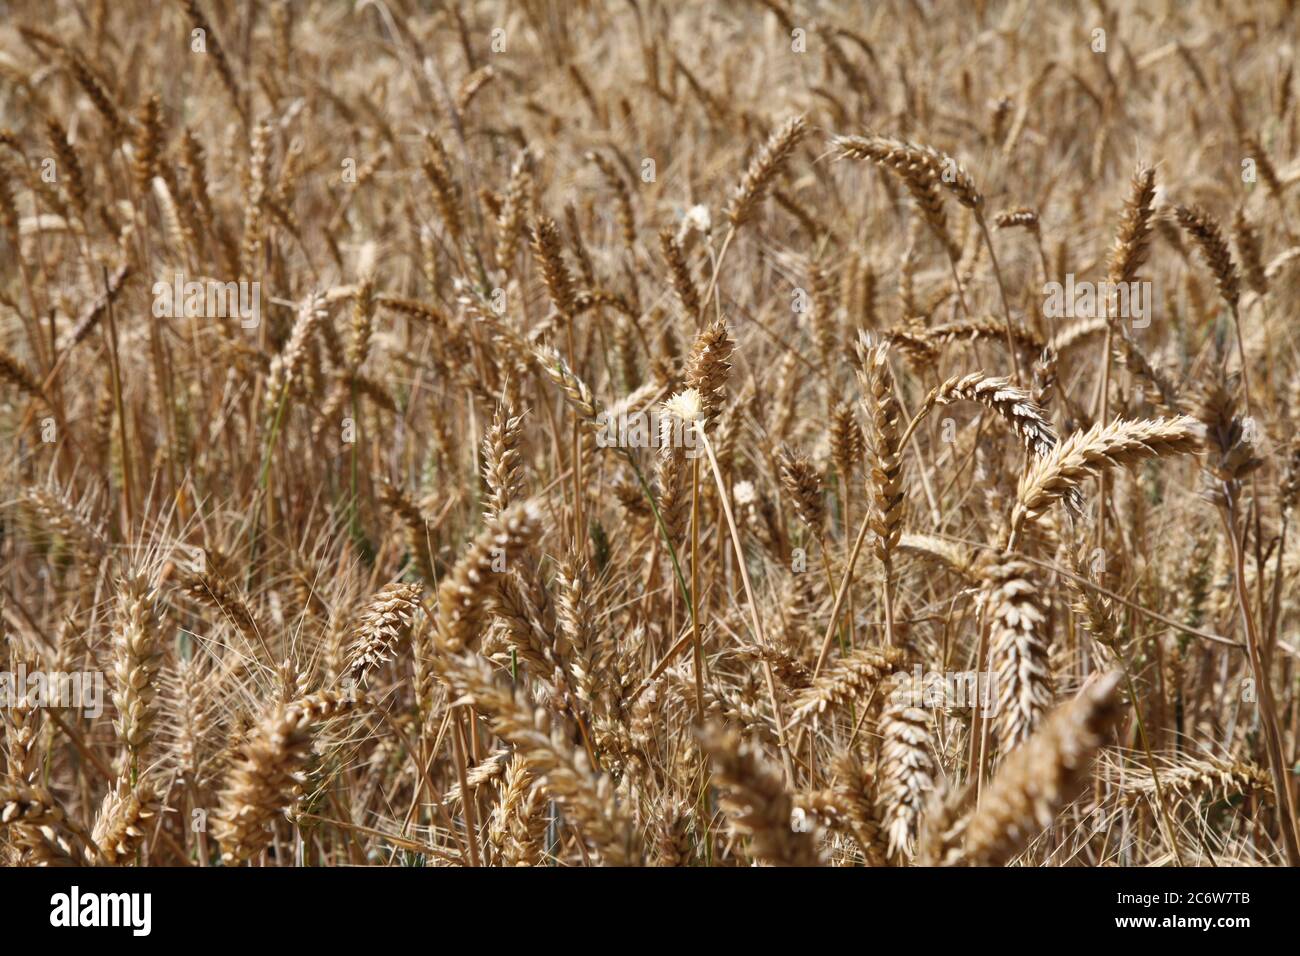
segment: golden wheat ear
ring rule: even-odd
[[[873,344],[864,335],[858,344],[860,365],[859,377],[866,420],[865,436],[870,465],[868,469],[871,511],[871,526],[876,536],[873,548],[881,562],[889,562],[901,534],[905,508],[905,490],[901,441],[902,425],[902,411],[894,392],[894,378],[888,362],[888,347],[885,343]]]
[[[1240,279],[1238,271],[1218,221],[1206,211],[1196,206],[1189,207],[1179,205],[1175,211],[1178,222],[1200,250],[1215,279],[1221,296],[1230,307],[1235,308],[1239,298]]]
[[[989,668],[997,683],[997,710],[994,726],[998,743],[1004,755],[1023,742],[1039,724],[1055,701],[1048,638],[1048,614],[1041,597],[1041,587],[1028,563],[1005,556],[990,565],[985,575],[990,619]]]
[[[490,608],[490,600],[509,579],[503,572],[508,563],[520,560],[542,532],[542,515],[539,507],[533,502],[524,502],[512,506],[488,522],[440,585],[438,593],[438,640],[441,647],[453,651],[462,649],[481,635],[481,626]]]
[[[263,850],[272,840],[272,824],[292,803],[298,795],[315,738],[315,724],[370,706],[370,699],[363,694],[338,695],[328,692],[321,692],[286,704],[276,702],[247,733],[228,757],[229,769],[214,820],[213,833],[221,847],[222,859],[228,864],[247,862]]]
[[[775,866],[814,866],[819,864],[815,834],[792,828],[794,801],[782,782],[780,771],[769,765],[753,745],[745,741],[734,731],[723,731],[715,727],[703,731],[701,742],[711,761],[715,781],[721,792],[720,805],[727,817],[729,826],[736,837],[748,841],[748,853],[758,861]]]
[[[949,378],[930,395],[929,402],[938,405],[946,405],[959,400],[978,404],[996,413],[1021,440],[1026,449],[1038,456],[1046,455],[1057,445],[1057,437],[1045,411],[1033,399],[1031,393],[1013,385],[1005,378],[988,376],[980,371],[963,376]]]
[[[1123,709],[1118,693],[1123,674],[1114,671],[1088,683],[1078,696],[1054,710],[1037,733],[1006,757],[965,829],[964,858],[971,865],[1002,866],[1024,850],[1038,833],[1050,826],[1059,811],[1077,797],[1089,781],[1094,758]]]
[[[417,585],[399,582],[387,585],[371,598],[361,612],[355,631],[355,638],[346,670],[353,680],[360,681],[371,671],[388,660],[408,637],[411,620],[419,604],[422,589]]]
[[[1195,452],[1199,449],[1203,427],[1189,415],[1168,419],[1144,420],[1117,420],[1105,425],[1099,422],[1086,431],[1076,433],[1033,462],[1021,477],[1011,521],[1014,536],[1026,522],[1040,518],[1052,504],[1078,492],[1084,482],[1114,467],[1132,467],[1145,460]]]
[[[939,769],[933,756],[936,744],[933,716],[923,705],[923,689],[912,674],[898,673],[885,686],[886,700],[878,728],[881,739],[878,767],[878,807],[887,840],[889,857],[900,863],[910,860],[914,855],[920,819]]]

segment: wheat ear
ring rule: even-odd
[[[966,827],[964,847],[967,861],[974,865],[1002,865],[1024,850],[1035,835],[1052,823],[1060,809],[1076,797],[1086,785],[1094,756],[1121,712],[1117,692],[1122,675],[1114,671],[1088,684],[1078,696],[1057,708],[1034,736],[1010,754],[988,786],[979,808]]]
[[[1131,467],[1147,459],[1189,453],[1198,450],[1200,427],[1196,420],[1187,415],[1173,418],[1152,420],[1115,420],[1109,424],[1098,423],[1086,431],[1078,432],[1059,444],[1048,454],[1035,460],[1021,477],[1011,521],[1012,541],[1026,521],[1037,519],[1055,502],[1078,490],[1084,481],[1100,475],[1113,466]]]

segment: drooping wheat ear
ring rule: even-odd
[[[975,317],[931,327],[918,332],[907,330],[893,333],[904,339],[922,338],[931,346],[945,346],[955,342],[983,340],[1006,342],[1007,327],[1002,320],[991,317]],[[1019,325],[1011,327],[1011,342],[1016,347],[1032,353],[1040,352],[1045,344],[1035,333]]]
[[[514,747],[545,793],[555,800],[592,850],[609,866],[637,865],[643,858],[641,836],[616,795],[614,783],[608,775],[591,771],[585,752],[575,749],[558,727],[549,728],[545,711],[531,709],[520,693],[497,679],[481,658],[441,655],[436,664],[456,703],[470,704],[489,721],[493,732]]]
[[[1116,322],[1114,329],[1117,340],[1117,351],[1128,369],[1136,376],[1151,384],[1155,392],[1151,400],[1164,411],[1174,415],[1181,413],[1181,404],[1177,387],[1165,372],[1153,365],[1124,324]]]
[[[661,252],[667,265],[674,292],[685,314],[694,322],[698,322],[702,312],[700,294],[692,276],[684,253],[671,228],[664,226],[659,235]]]
[[[107,126],[111,140],[115,143],[121,141],[125,127],[119,112],[103,83],[90,67],[80,52],[70,48],[64,51],[66,65],[75,81],[86,95]]]
[[[225,577],[214,569],[201,573],[183,572],[177,577],[178,588],[200,603],[219,611],[250,643],[261,643],[263,632],[259,622],[245,600]]]
[[[1052,337],[1052,347],[1059,353],[1064,353],[1084,343],[1105,332],[1109,326],[1107,318],[1101,317],[1080,319],[1067,325]]]
[[[424,581],[433,584],[436,580],[432,566],[426,519],[419,507],[399,484],[385,478],[379,486],[379,497],[384,507],[395,515],[400,522],[404,541],[410,563],[409,567],[416,571]]]
[[[161,626],[156,611],[156,592],[139,576],[130,576],[122,583],[119,590],[119,616],[113,643],[113,701],[118,715],[113,725],[123,746],[126,763],[124,770],[135,770],[141,767],[143,757],[154,736],[157,711],[158,676],[164,649]]]
[[[509,748],[502,747],[495,750],[476,765],[467,768],[466,779],[467,787],[471,793],[478,788],[497,783],[504,778],[511,755]],[[453,806],[462,801],[463,796],[459,781],[446,791],[443,802],[444,806]]]
[[[270,824],[288,808],[296,797],[313,741],[312,725],[370,704],[363,693],[341,697],[323,692],[288,704],[278,702],[242,737],[230,759],[230,767],[213,822],[213,833],[221,847],[223,861],[228,865],[249,860],[268,844],[272,836]]]
[[[1005,556],[986,571],[990,628],[989,649],[989,669],[996,683],[997,705],[994,728],[1003,755],[1027,739],[1055,702],[1049,650],[1048,615],[1041,599],[1041,586],[1033,578],[1033,567],[1026,562]]]
[[[796,832],[792,826],[793,800],[783,784],[780,772],[768,764],[757,747],[745,740],[735,731],[723,731],[714,727],[701,732],[701,745],[710,759],[716,784],[722,792],[719,802],[733,834],[740,839],[748,839],[747,854],[756,860],[773,866],[817,866],[820,862],[817,852],[817,838],[814,832]]]
[[[811,685],[794,698],[790,719],[791,726],[802,723],[812,716],[824,714],[862,700],[877,688],[882,680],[902,664],[905,655],[899,648],[885,647],[874,649],[856,649],[838,660],[819,675]]]
[[[1108,424],[1097,423],[1087,431],[1077,432],[1031,464],[1021,477],[1011,521],[1013,533],[1019,530],[1026,520],[1038,519],[1053,503],[1079,491],[1083,482],[1114,466],[1132,467],[1144,460],[1194,452],[1198,449],[1200,428],[1196,420],[1188,416],[1178,416],[1173,418],[1149,420],[1131,420],[1117,419]]]
[[[1093,759],[1122,710],[1117,691],[1122,675],[1114,671],[1090,683],[1075,698],[1057,708],[1026,743],[1008,755],[988,787],[965,832],[965,852],[970,864],[996,866],[1004,864],[1025,849],[1036,834],[1051,825],[1060,809],[1073,800],[1088,783]]]
[[[504,625],[505,639],[518,656],[518,660],[531,669],[540,679],[550,681],[563,680],[564,675],[556,658],[557,641],[553,602],[539,575],[532,568],[526,573],[510,573],[497,589],[493,611],[495,618]]]
[[[101,862],[87,832],[68,816],[55,797],[42,785],[0,780],[0,835],[14,849],[18,864],[25,866],[82,866]]]
[[[367,398],[378,407],[395,415],[399,413],[396,400],[381,381],[364,373],[354,373],[341,379],[344,385],[349,385],[355,388],[358,394]]]
[[[902,181],[926,221],[952,257],[956,257],[958,251],[948,228],[942,192],[944,185],[942,164],[936,164],[934,156],[914,145],[880,136],[836,136],[831,139],[831,146],[839,157],[871,162],[890,170]]]
[[[891,329],[887,334],[888,339],[906,358],[911,366],[919,370],[923,370],[936,367],[939,357],[939,350],[924,332],[914,327]],[[912,311],[904,302],[905,311]]]
[[[725,397],[725,388],[731,368],[730,358],[734,350],[735,344],[723,319],[717,319],[698,333],[684,368],[683,376],[686,388],[697,390],[700,397],[702,416],[707,424],[713,422],[721,410]]]
[[[905,533],[900,536],[898,545],[900,550],[923,554],[941,563],[973,583],[973,571],[976,559],[972,552],[958,543],[933,536]]]
[[[371,703],[371,698],[363,692],[356,692],[342,695],[329,691],[319,691],[295,698],[286,704],[285,713],[291,715],[296,715],[299,720],[308,724],[320,723],[349,713],[356,709],[368,707]]]
[[[823,498],[821,476],[806,456],[784,449],[779,460],[781,486],[791,501],[800,520],[810,528],[815,535],[821,535],[825,520],[825,502]]]
[[[10,352],[0,346],[0,381],[6,381],[15,386],[22,392],[34,397],[43,398],[43,393],[40,382],[34,373],[30,370]]]
[[[349,656],[347,671],[354,681],[361,682],[369,672],[390,659],[395,651],[409,638],[411,620],[419,606],[422,590],[419,585],[394,581],[383,587],[366,604],[360,613],[355,628],[355,637]]]
[[[101,524],[94,517],[88,500],[75,504],[64,491],[37,486],[24,489],[23,498],[42,528],[62,539],[85,572],[97,572],[100,560],[108,546]]]
[[[724,211],[733,229],[738,229],[751,219],[758,206],[762,203],[772,185],[790,159],[795,149],[805,136],[808,130],[805,117],[801,114],[789,119],[774,131],[760,150],[751,161],[742,179],[735,189]]]
[[[1041,457],[1049,453],[1057,444],[1057,437],[1046,412],[1034,402],[1031,393],[1010,384],[1008,379],[988,376],[980,371],[963,376],[950,378],[931,393],[928,403],[942,406],[960,400],[976,403],[996,413],[1020,439],[1026,449]]]
[[[578,212],[573,203],[569,201],[565,207],[565,225],[570,238],[570,248],[577,262],[584,289],[578,295],[578,307],[585,311],[589,303],[594,307],[598,294],[603,300],[607,295],[611,304],[620,309],[626,302],[621,296],[601,290],[596,290],[597,278],[593,261],[584,239]]]
[[[92,831],[92,838],[99,852],[99,860],[93,861],[113,866],[132,862],[147,836],[151,819],[157,814],[159,807],[158,796],[152,784],[141,784],[131,787],[124,781],[120,781],[105,797]]]
[[[1184,756],[1165,760],[1159,770],[1160,791],[1181,802],[1194,805],[1203,801],[1225,801],[1243,795],[1271,792],[1272,784],[1269,772],[1258,765],[1216,757],[1200,758]],[[1159,800],[1155,779],[1148,766],[1125,767],[1122,775],[1116,775],[1114,782],[1129,803],[1141,797]]]
[[[1149,253],[1150,237],[1154,221],[1155,171],[1153,167],[1140,163],[1134,174],[1129,196],[1126,200],[1119,228],[1115,238],[1108,264],[1108,278],[1111,283],[1127,283],[1135,280]]]
[[[98,863],[100,858],[90,839],[89,834],[73,827],[71,821],[65,820],[61,825],[47,824],[37,827],[17,826],[13,841],[17,854],[18,865],[33,867],[81,867]]]
[[[523,477],[519,445],[524,415],[514,415],[514,408],[507,397],[495,409],[493,421],[482,442],[482,473],[488,492],[484,513],[485,519],[491,519],[503,511],[519,497],[523,490]]]
[[[1230,307],[1236,309],[1239,297],[1239,274],[1220,226],[1216,220],[1200,207],[1178,205],[1176,209],[1176,215],[1179,223],[1197,245],[1214,275],[1221,296]]]
[[[866,419],[865,437],[870,465],[868,471],[871,528],[875,534],[874,553],[882,563],[888,563],[902,531],[905,498],[902,449],[900,445],[902,412],[895,394],[893,376],[888,363],[888,345],[874,344],[862,333],[858,346],[860,368],[858,373]]]
[[[983,207],[984,197],[964,165],[951,156],[929,145],[918,145],[914,147],[926,155],[937,173],[939,181],[954,197],[958,203],[968,209],[979,210]]]
[[[1243,206],[1239,205],[1235,211],[1233,223],[1233,233],[1246,281],[1251,290],[1262,296],[1268,293],[1268,281],[1262,259],[1262,254],[1258,232],[1245,214]]]
[[[631,192],[624,177],[609,158],[597,151],[589,151],[586,155],[586,159],[596,165],[606,183],[615,195],[617,208],[616,214],[625,246],[632,250],[636,244],[636,223]]]
[[[1248,435],[1246,420],[1240,412],[1239,375],[1215,375],[1200,387],[1195,415],[1204,427],[1205,469],[1207,480],[1206,494],[1217,504],[1225,503],[1221,500],[1225,493],[1232,494],[1235,486],[1264,464]],[[1226,491],[1220,485],[1228,486]]]
[[[440,330],[447,330],[450,323],[445,313],[430,303],[384,293],[374,294],[374,303],[378,306],[418,320]],[[476,305],[471,298],[464,296],[457,299],[461,302],[474,307],[473,321],[483,318],[478,312]]]
[[[675,440],[674,430],[685,427],[670,414],[665,414],[660,421],[660,436],[658,453],[655,460],[655,504],[664,527],[671,540],[676,541],[681,539],[690,513],[690,470],[683,443]],[[692,395],[698,397],[698,392],[692,391]]]
[[[19,783],[36,783],[42,768],[41,726],[43,711],[29,696],[24,695],[15,700],[10,699],[4,722],[6,764],[5,777]],[[2,621],[0,621],[0,642],[6,639]],[[40,669],[36,666],[28,666],[28,672],[34,672]]]
[[[1279,278],[1286,274],[1300,256],[1300,244],[1288,248],[1270,259],[1265,268],[1265,275],[1271,281]]]
[[[134,153],[131,159],[131,168],[137,195],[137,202],[144,202],[155,176],[159,175],[159,164],[164,135],[161,101],[156,93],[148,96],[137,112],[134,142]]]
[[[536,359],[552,382],[561,388],[568,402],[584,426],[592,430],[599,430],[602,426],[599,420],[603,409],[585,382],[574,373],[556,351],[546,347],[535,349]]]
[[[1077,598],[1070,608],[1083,630],[1092,635],[1096,641],[1113,653],[1119,636],[1119,627],[1112,599],[1088,584],[1088,569],[1081,552],[1072,563],[1075,575],[1085,579],[1082,583],[1070,577],[1065,577],[1065,582]]]
[[[898,861],[913,856],[919,820],[933,786],[936,768],[933,756],[933,728],[930,714],[919,706],[921,689],[910,675],[902,672],[885,685],[888,696],[879,724],[881,743],[878,767],[878,807],[887,836],[889,857]]]
[[[576,298],[577,290],[572,274],[563,256],[562,241],[559,228],[554,219],[543,216],[534,221],[532,244],[534,255],[542,274],[543,281],[553,305],[562,320],[567,323],[578,311]]]
[[[486,524],[440,586],[438,594],[438,642],[444,650],[461,650],[478,637],[489,600],[505,579],[503,573],[512,561],[519,561],[542,531],[542,513],[533,502],[522,502],[512,506]]]

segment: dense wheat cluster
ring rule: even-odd
[[[54,0],[10,3],[0,31],[0,742],[0,860],[10,865],[943,866],[1297,864],[1299,358],[1293,303],[1300,277],[1294,14],[1289,3],[745,2]]]

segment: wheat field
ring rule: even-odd
[[[1292,4],[983,2],[326,0],[9,0],[0,27],[0,862],[16,866],[1267,866],[1300,864],[1296,785],[1300,738],[1299,354],[1292,306],[1300,279]]]

